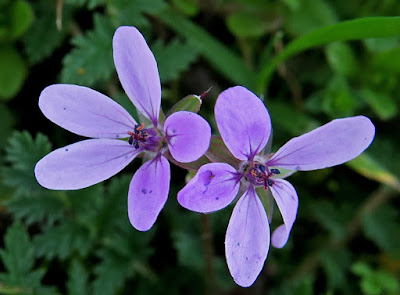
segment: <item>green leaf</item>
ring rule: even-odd
[[[351,260],[350,254],[348,250],[343,249],[339,250],[335,249],[336,250],[327,250],[320,252],[321,261],[323,269],[326,273],[326,275],[328,282],[328,289],[332,290],[333,289],[344,289],[347,284],[348,276],[348,271]]]
[[[177,39],[173,39],[171,42],[166,45],[161,42],[163,41],[158,41],[152,46],[152,50],[156,58],[158,66],[161,81],[166,82],[178,79],[180,74],[187,70],[192,62],[198,57],[198,50],[190,44],[186,44],[182,42]]]
[[[170,27],[180,35],[186,38],[187,42],[199,51],[209,62],[214,68],[232,82],[245,86],[250,87],[253,85],[256,77],[253,71],[249,69],[239,57],[227,47],[220,42],[203,29],[185,18],[170,8],[166,8],[158,16],[164,23]]]
[[[229,15],[226,20],[227,26],[230,31],[235,35],[239,37],[261,37],[265,33],[266,27],[262,20],[258,16],[248,12],[243,11],[239,11]]]
[[[55,194],[46,194],[44,191],[43,194],[21,198],[14,198],[10,200],[7,205],[9,211],[13,214],[15,218],[19,219],[23,219],[27,224],[31,224],[37,222],[44,222],[47,224],[53,224],[59,220],[63,217],[64,207],[64,203],[60,199],[55,197]]]
[[[55,227],[46,227],[43,233],[35,237],[34,242],[37,257],[43,257],[50,259],[57,257],[62,260],[63,260],[70,256],[75,252],[76,252],[83,256],[87,255],[92,245],[89,234],[86,228],[83,227],[76,223],[70,221],[67,221]]]
[[[352,160],[345,163],[350,167],[365,177],[366,177],[387,185],[399,191],[400,191],[400,180],[377,161],[367,152],[364,152],[363,154]]]
[[[397,105],[392,97],[381,92],[373,91],[367,88],[363,88],[360,94],[362,98],[366,101],[379,117],[383,120],[388,120],[394,117],[397,113]]]
[[[294,108],[286,103],[273,101],[269,101],[267,106],[269,111],[272,115],[271,114],[272,125],[276,128],[280,129],[284,131],[293,136],[298,135],[311,128],[312,126],[312,120],[306,115],[302,112]]]
[[[190,95],[186,96],[176,103],[170,110],[167,115],[168,116],[173,113],[180,111],[187,111],[197,113],[199,112],[202,102],[201,96],[192,94],[194,95]]]
[[[361,277],[360,286],[363,294],[370,295],[377,295],[381,294],[392,295],[398,294],[400,290],[400,285],[398,280],[395,275],[387,272],[388,271],[377,269],[379,270],[372,269],[366,262],[359,261],[352,265],[351,271]]]
[[[363,229],[366,236],[371,240],[382,250],[393,256],[399,257],[400,253],[400,230],[398,224],[399,213],[397,209],[389,206],[390,205],[383,205],[374,211],[368,213],[364,215],[362,220],[363,224]]]
[[[330,66],[335,72],[339,74],[347,77],[354,76],[358,71],[358,65],[356,59],[350,46],[345,43],[341,42],[336,42],[328,45],[325,50],[328,62]]]
[[[189,16],[193,16],[197,14],[199,11],[199,5],[197,1],[195,0],[172,0],[172,2],[176,8],[185,14]]]
[[[14,4],[12,10],[11,9],[12,30],[12,38],[16,39],[26,32],[25,31],[29,28],[29,27],[32,23],[33,19],[34,16],[33,11],[29,3],[24,0],[17,0]]]
[[[63,83],[68,83],[92,86],[99,82],[108,80],[114,72],[114,67],[112,55],[112,39],[114,32],[114,27],[107,18],[99,15],[94,15],[94,29],[88,32],[84,35],[79,35],[73,38],[72,43],[75,47],[71,52],[64,57],[63,64],[63,68],[61,72],[61,79]]]
[[[37,182],[34,176],[34,168],[37,162],[50,151],[51,145],[47,137],[39,133],[34,140],[27,131],[20,132],[15,131],[9,140],[6,149],[5,161],[9,164],[8,167],[4,167],[2,175],[3,181],[6,185],[15,189],[17,195],[30,195],[34,192],[41,191],[41,187]]]
[[[70,15],[69,17],[68,11],[63,13],[63,30],[58,30],[56,24],[56,13],[52,6],[46,5],[40,6],[37,13],[38,14],[29,30],[23,39],[26,54],[29,61],[34,64],[51,55],[55,49],[61,45],[66,35],[66,29],[68,26]]]
[[[159,15],[166,6],[164,0],[117,0],[113,1],[109,1],[107,6],[110,12],[111,17],[115,23],[123,25],[131,25],[140,27],[144,27],[148,26],[148,21],[146,15]]]
[[[0,138],[1,138],[5,139],[10,137],[11,133],[16,121],[14,116],[9,107],[5,104],[0,104],[0,118],[2,118],[2,122],[0,125]],[[1,142],[0,140],[0,149],[4,148],[7,142],[6,140],[2,140]]]
[[[0,249],[0,256],[5,267],[9,275],[7,283],[10,285],[17,286],[21,285],[25,287],[24,281],[26,276],[31,270],[34,264],[34,249],[31,244],[27,231],[18,223],[14,223],[7,231],[4,239],[5,245],[5,249]],[[4,272],[0,275],[4,276]]]
[[[67,286],[68,294],[71,295],[85,295],[89,294],[88,289],[88,285],[89,275],[88,273],[83,266],[79,261],[75,259],[72,262],[68,272],[68,279]]]
[[[211,162],[214,162],[227,163],[236,168],[238,168],[240,163],[238,159],[234,157],[226,146],[221,137],[213,135],[212,136],[210,146],[205,155]]]
[[[20,90],[26,77],[27,73],[27,69],[24,61],[18,52],[14,48],[6,46],[0,46],[0,65],[1,63],[0,72],[0,100],[8,100],[15,96]]]
[[[356,40],[370,38],[374,38],[396,36],[400,35],[400,17],[370,17],[346,21],[318,29],[302,36],[289,43],[280,54],[275,57],[267,65],[263,66],[257,80],[257,93],[263,93],[265,89],[268,85],[273,72],[279,64],[295,54],[311,48],[337,41]]]
[[[340,240],[344,238],[346,234],[346,226],[350,219],[352,215],[352,207],[348,205],[342,205],[338,206],[328,201],[316,201],[311,204],[311,211],[314,217],[319,223],[323,227],[329,231],[332,236],[334,240]]]
[[[372,56],[371,65],[373,70],[379,70],[384,71],[387,75],[387,72],[399,74],[397,73],[400,73],[400,47],[393,48],[394,49],[377,53]]]
[[[285,21],[289,31],[293,34],[297,35],[301,35],[309,32],[323,26],[331,25],[337,21],[337,17],[334,10],[330,5],[329,1],[321,0],[299,0],[296,4],[289,6],[293,8],[291,12],[285,17]]]
[[[111,252],[102,252],[101,256],[102,258],[101,263],[96,266],[95,270],[96,278],[93,283],[93,295],[110,295],[117,294],[122,287],[124,283],[128,278],[132,277],[134,273],[131,265],[131,261],[125,257],[120,256],[115,254]]]

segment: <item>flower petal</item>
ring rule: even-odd
[[[48,189],[63,190],[72,190],[85,188],[105,180],[116,174],[129,164],[141,150],[129,145],[126,141],[107,139],[88,139],[58,149],[47,155],[38,162],[35,167],[35,176],[40,185]]]
[[[219,131],[223,140],[228,148],[235,157],[241,160],[251,159],[264,148],[269,138],[271,131],[271,126],[270,117],[266,108],[261,100],[254,94],[242,86],[236,86],[223,91],[218,98],[215,107],[215,116]]]
[[[251,185],[248,190],[240,199],[236,205],[231,216],[226,234],[225,247],[226,256],[228,267],[232,276],[237,284],[243,287],[247,287],[253,284],[261,271],[268,253],[270,241],[270,232],[268,219],[262,203],[256,194],[254,189]]]
[[[270,188],[273,196],[277,204],[283,218],[284,224],[280,226],[273,232],[271,240],[272,245],[277,248],[282,248],[286,244],[291,230],[294,222],[296,218],[298,206],[298,197],[295,189],[288,181],[281,179],[274,179],[274,184]]]
[[[211,138],[211,128],[207,121],[200,116],[194,113],[185,111],[180,111],[170,115],[166,120],[164,124],[164,129],[169,142],[169,150],[171,154],[177,161],[185,163],[194,161],[200,158],[207,150],[209,146]]]
[[[199,169],[194,178],[190,180],[186,186],[182,190],[178,192],[178,201],[183,207],[196,212],[207,213],[219,210],[229,205],[237,195],[240,184],[238,177],[236,176],[237,172],[232,166],[224,163],[212,163],[204,165]]]
[[[334,120],[310,132],[290,140],[277,151],[267,163],[268,166],[274,166],[286,169],[307,171],[329,167],[341,164],[354,158],[361,154],[371,143],[374,137],[375,131],[375,127],[367,117],[361,116],[352,117]]]
[[[96,91],[86,87],[74,85],[62,84],[57,84],[46,87],[42,92],[39,98],[39,106],[44,115],[50,120],[56,124],[69,131],[82,136],[98,138],[121,138],[128,137],[127,132],[132,130],[137,123],[125,109],[117,103],[108,97]]]
[[[121,83],[126,93],[132,102],[140,112],[152,121],[155,126],[157,126],[160,109],[161,99],[161,88],[159,75],[156,61],[142,34],[134,27],[123,26],[117,29],[114,35],[113,42],[113,54],[115,66]]]
[[[144,163],[135,173],[130,184],[128,198],[128,215],[132,226],[141,231],[147,231],[152,227],[165,204],[169,193],[170,177],[170,166],[168,161],[162,155],[155,158]]]

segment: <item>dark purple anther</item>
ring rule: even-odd
[[[280,171],[277,169],[271,169],[270,172],[274,174],[280,174]]]

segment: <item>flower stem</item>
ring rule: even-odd
[[[201,218],[202,236],[203,244],[205,259],[205,283],[206,285],[205,294],[216,294],[216,285],[214,277],[214,260],[213,262],[214,255],[213,242],[213,238],[210,219],[209,215],[203,214],[202,213]]]

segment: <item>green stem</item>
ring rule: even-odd
[[[213,238],[210,219],[209,215],[203,214],[201,215],[202,235],[203,244],[205,259],[205,264],[206,294],[211,295],[216,293],[216,286],[214,274],[214,259]]]

